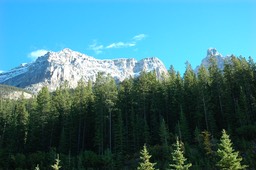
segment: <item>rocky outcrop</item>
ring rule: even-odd
[[[139,76],[142,71],[148,72],[152,71],[156,72],[158,78],[160,78],[163,74],[167,74],[167,71],[164,65],[158,58],[154,57],[150,58],[146,58],[138,61],[134,58],[130,59],[123,58],[110,60],[100,60],[72,50],[66,48],[59,52],[49,52],[43,56],[39,57],[35,62],[28,64],[23,64],[19,67],[15,68],[8,72],[0,73],[0,83],[14,86],[27,89],[36,93],[44,86],[48,87],[50,91],[54,90],[59,86],[66,81],[68,81],[71,88],[76,87],[77,83],[81,79],[85,81],[95,81],[96,77],[99,72],[103,72],[105,75],[109,74],[118,82],[120,82],[127,78]]]

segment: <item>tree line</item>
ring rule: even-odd
[[[140,151],[145,143],[152,156],[151,161],[156,162],[155,167],[159,169],[167,169],[171,164],[176,164],[171,155],[175,148],[172,144],[177,142],[177,136],[182,143],[180,150],[191,164],[190,169],[217,169],[219,140],[222,134],[222,129],[226,129],[234,144],[234,149],[239,151],[243,165],[248,165],[253,170],[256,166],[256,65],[251,57],[247,60],[242,57],[231,56],[226,62],[223,70],[219,70],[214,56],[209,59],[210,64],[208,68],[201,66],[196,75],[189,63],[186,63],[186,69],[183,77],[171,66],[167,76],[163,75],[161,79],[157,78],[155,72],[143,73],[138,77],[127,79],[118,84],[111,76],[99,73],[95,83],[79,81],[76,89],[70,89],[67,82],[51,94],[45,86],[34,98],[28,99],[13,100],[1,99],[0,104],[0,169],[34,169],[38,166],[42,169],[50,169],[53,164],[57,154],[59,154],[61,169],[137,169],[140,161]]]

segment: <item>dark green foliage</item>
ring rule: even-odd
[[[95,144],[98,149],[98,154],[103,154],[104,150],[109,149],[111,153],[112,151],[113,135],[113,130],[112,123],[113,115],[118,110],[114,107],[116,106],[117,96],[117,88],[114,79],[109,75],[105,76],[101,73],[99,73],[96,80],[94,87],[95,99],[95,103],[94,107],[95,111]]]
[[[160,137],[162,146],[168,147],[169,142],[170,138],[170,136],[169,131],[163,118],[160,123],[159,135]]]
[[[102,162],[100,157],[95,152],[91,151],[83,151],[85,152],[81,152],[78,157],[79,157],[79,160],[81,163],[80,167],[81,166],[85,168],[93,168],[99,166],[101,163]]]
[[[177,129],[176,131],[178,132],[175,132],[179,135],[180,139],[184,139],[182,140],[187,141],[190,139],[190,135],[188,123],[187,118],[183,111],[182,107],[181,106],[180,111],[179,118],[176,129]]]
[[[26,111],[25,101],[26,100],[23,99],[19,100],[15,108],[16,123],[16,129],[17,129],[16,133],[14,137],[16,138],[16,145],[12,146],[14,147],[16,152],[23,152],[25,148],[25,145],[27,141],[28,125],[28,115],[29,117],[27,110]]]
[[[216,154],[217,148],[216,136],[219,136],[222,129],[228,129],[234,140],[234,147],[240,152],[244,162],[252,169],[256,168],[255,160],[256,108],[256,66],[251,57],[248,62],[244,58],[232,56],[226,63],[224,70],[219,70],[215,58],[211,56],[209,68],[201,67],[196,75],[188,62],[183,77],[171,67],[167,76],[159,81],[156,77],[156,72],[147,73],[143,72],[140,77],[127,79],[117,84],[111,76],[100,73],[94,83],[80,81],[75,89],[69,89],[67,81],[51,94],[45,86],[37,95],[30,99],[24,99],[12,100],[0,97],[0,169],[34,169],[39,166],[41,170],[51,169],[57,152],[60,156],[62,169],[136,169],[138,163],[139,151],[144,143],[149,143],[153,161],[157,163],[155,168],[166,169],[171,162],[171,150],[170,143],[176,142],[175,136],[179,136],[186,145],[182,146],[181,153],[185,148],[187,153],[182,153],[193,165],[192,169],[210,169],[215,166],[219,159]],[[11,87],[0,86],[5,90],[16,90]]]

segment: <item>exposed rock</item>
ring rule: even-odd
[[[96,77],[99,72],[103,72],[105,75],[110,74],[118,82],[120,82],[127,78],[139,76],[142,71],[148,72],[152,71],[156,71],[157,77],[160,78],[163,74],[167,74],[167,71],[164,65],[158,58],[154,57],[150,58],[146,58],[138,61],[134,58],[130,59],[120,58],[122,59],[104,60],[99,60],[81,53],[77,52],[71,50],[66,48],[59,52],[49,52],[43,56],[39,57],[35,62],[28,64],[23,64],[19,67],[13,69],[7,72],[0,73],[0,83],[14,86],[27,89],[36,93],[44,86],[48,87],[51,92],[66,81],[68,81],[71,88],[76,87],[79,80],[90,81],[88,80],[95,81]]]

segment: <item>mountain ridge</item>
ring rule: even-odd
[[[127,78],[131,78],[138,77],[142,71],[148,72],[155,71],[158,78],[160,79],[163,74],[167,75],[169,73],[161,60],[156,57],[150,57],[137,60],[133,58],[98,59],[67,48],[62,49],[64,50],[57,52],[48,51],[45,55],[38,57],[33,63],[24,63],[19,66],[14,68],[9,71],[0,73],[0,84],[4,84],[13,86],[23,88],[36,93],[44,86],[48,87],[50,91],[54,91],[58,87],[66,81],[68,81],[71,88],[75,88],[79,79],[88,82],[88,80],[95,81],[98,73],[102,71],[105,75],[109,74],[118,82],[120,82]],[[210,66],[209,58],[213,57],[216,59],[217,65],[220,70],[223,70],[225,61],[230,57],[228,56],[224,56],[218,52],[216,48],[208,48],[206,55],[201,61],[201,64],[194,69],[196,75],[201,65],[207,68]]]
[[[163,74],[167,74],[167,70],[161,60],[156,57],[145,58],[137,61],[136,59],[132,58],[102,59],[104,60],[97,59],[87,55],[66,48],[58,52],[49,52],[44,55],[40,57],[35,61],[31,63],[27,64],[23,64],[7,72],[0,73],[0,84],[5,84],[23,88],[34,92],[38,92],[43,86],[47,86],[51,92],[53,91],[64,82],[68,81],[71,88],[76,87],[77,83],[81,79],[85,81],[95,81],[96,77],[99,72],[103,72],[105,75],[109,74],[118,82],[120,82],[127,78],[131,77],[135,77],[139,76],[142,71],[148,72],[155,71],[158,78],[160,78]]]

